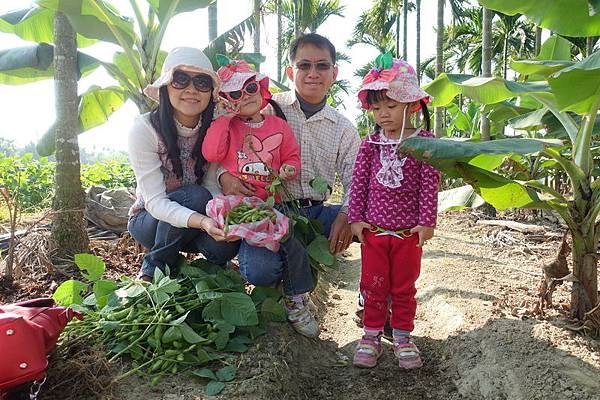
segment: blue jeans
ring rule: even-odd
[[[314,288],[313,278],[308,254],[303,246],[297,239],[290,237],[286,242],[282,243],[279,252],[273,252],[263,247],[254,247],[243,240],[240,246],[238,259],[240,264],[240,272],[251,284],[265,286],[274,286],[283,280],[283,290],[285,295],[294,295],[308,292]],[[332,224],[340,209],[340,205],[327,206],[321,205],[316,205],[308,208],[302,209],[307,217],[319,220],[324,228],[324,235],[328,238]]]
[[[222,265],[236,256],[239,248],[239,242],[222,242],[216,241],[205,232],[199,229],[174,227],[166,222],[157,220],[144,209],[137,214],[131,217],[128,223],[128,230],[134,239],[150,250],[144,257],[141,270],[142,275],[153,276],[155,268],[163,269],[167,265],[172,268],[176,266],[180,251],[191,253],[202,253],[207,260],[215,264]],[[192,184],[180,188],[168,194],[170,199],[189,209],[205,214],[206,204],[212,197],[209,191],[200,185]]]

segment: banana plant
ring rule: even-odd
[[[115,44],[120,48],[114,54],[110,63],[83,53],[79,57],[80,74],[83,76],[102,66],[118,84],[110,87],[93,86],[80,95],[79,111],[81,132],[102,124],[129,99],[135,103],[141,113],[149,111],[153,103],[141,92],[145,86],[154,81],[160,72],[166,53],[160,47],[169,22],[177,14],[206,7],[216,0],[128,0],[134,17],[123,16],[111,2],[104,0],[63,1],[59,0],[37,0],[31,7],[11,12],[0,16],[0,31],[13,33],[25,40],[38,43],[35,45],[11,49],[0,52],[0,84],[23,84],[42,79],[51,79],[53,75],[52,57],[54,41],[52,27],[55,12],[60,11],[66,15],[77,33],[77,42],[80,49],[100,41]],[[252,23],[247,19],[212,41],[205,50],[210,55],[215,47],[229,45],[234,49],[245,33],[253,29]],[[52,126],[38,143],[37,150],[42,155],[48,155],[54,152],[54,130]],[[259,54],[249,54],[252,63],[260,63],[265,59]],[[28,58],[18,56],[27,52]]]
[[[518,208],[550,209],[558,213],[567,225],[573,240],[572,250],[574,283],[571,298],[571,313],[582,320],[586,313],[598,304],[598,295],[596,254],[600,233],[600,222],[596,221],[600,211],[600,180],[595,178],[594,157],[596,150],[592,151],[591,144],[600,104],[600,51],[579,62],[559,60],[529,60],[512,62],[511,68],[522,74],[522,81],[510,81],[495,77],[486,78],[467,75],[441,74],[425,88],[435,98],[433,106],[444,106],[461,94],[492,109],[518,103],[528,107],[520,109],[521,117],[511,120],[515,125],[545,127],[543,119],[550,116],[554,123],[559,124],[564,134],[555,139],[510,138],[485,142],[472,142],[447,139],[433,140],[412,137],[402,145],[402,150],[427,161],[452,176],[459,176],[472,185],[480,196],[497,209]],[[560,192],[543,183],[541,179],[517,180],[518,174],[501,167],[508,157],[533,156],[538,168],[558,168],[568,177],[569,191]]]

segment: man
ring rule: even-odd
[[[293,90],[272,96],[282,109],[301,148],[301,172],[296,179],[287,184],[288,189],[299,202],[302,209],[309,217],[318,219],[324,225],[324,232],[329,240],[331,253],[338,253],[346,249],[352,241],[352,236],[347,219],[348,191],[350,187],[353,166],[360,141],[357,131],[350,121],[333,108],[326,104],[328,91],[336,79],[338,72],[335,47],[326,37],[313,33],[299,36],[290,46],[289,59],[286,74],[294,86]],[[313,190],[309,183],[316,177],[322,177],[333,187],[336,173],[340,176],[344,189],[344,194],[341,205],[324,205],[327,196]],[[226,173],[219,178],[224,193],[252,195],[254,189],[249,185]]]

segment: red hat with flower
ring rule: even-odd
[[[223,55],[219,54],[217,57],[217,61],[221,67],[216,71],[221,81],[220,91],[221,93],[237,91],[242,89],[248,80],[253,79],[259,83],[261,94],[263,98],[263,103],[262,107],[266,106],[268,101],[272,96],[269,90],[269,78],[266,76],[252,69],[248,63],[244,60],[232,60]]]
[[[402,103],[409,103],[422,100],[426,103],[430,102],[431,96],[421,89],[419,85],[416,73],[413,67],[405,61],[400,59],[394,59],[389,52],[384,54],[379,55],[375,61],[376,66],[369,71],[364,77],[360,88],[358,94],[360,105],[363,109],[369,109],[371,106],[366,102],[368,90],[374,91],[385,90],[387,97]],[[416,111],[421,108],[418,103],[412,111]]]

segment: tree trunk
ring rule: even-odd
[[[573,244],[572,252],[573,262],[573,274],[577,280],[573,285],[573,289],[571,295],[571,312],[573,316],[579,319],[583,319],[585,313],[589,311],[598,304],[598,293],[596,249],[596,242],[594,233],[589,233],[586,235],[582,232],[572,230]]]
[[[283,20],[282,3],[281,5],[282,0],[276,0],[277,4],[277,81],[281,83],[282,77],[282,65],[283,49],[282,42],[283,38],[282,35],[283,29],[282,24]]]
[[[300,32],[300,14],[301,0],[294,0],[294,34],[296,38],[299,36]]]
[[[593,52],[594,42],[594,38],[592,37],[587,37],[586,40],[586,56],[590,56]]]
[[[217,1],[208,6],[208,21],[209,37],[209,41],[212,41],[217,38],[218,28],[218,16]]]
[[[409,1],[408,0],[404,0],[403,5],[403,57],[404,61],[408,61],[407,47],[408,47],[407,41],[408,41],[407,33],[408,13],[408,5]]]
[[[436,76],[438,76],[444,71],[443,60],[443,42],[444,20],[444,6],[445,0],[438,0],[437,5],[437,25],[436,48]],[[444,113],[442,107],[435,107],[435,134],[437,138],[443,136],[443,117]]]
[[[536,26],[535,35],[535,55],[537,56],[539,53],[540,52],[542,43],[541,44],[542,38],[542,28],[538,26]]]
[[[420,83],[421,75],[421,67],[420,63],[421,51],[421,0],[416,0],[416,32],[416,62],[415,60],[417,76]]]
[[[401,1],[398,1],[398,5],[396,18],[395,22],[396,34],[396,57],[399,58],[401,53],[400,52],[400,23],[401,25],[400,13]]]
[[[85,207],[84,197],[80,177],[80,169],[79,150],[77,137],[79,129],[77,83],[78,76],[76,34],[65,15],[57,11],[54,22],[55,51],[54,56],[54,69],[56,112],[56,166],[55,179],[56,189],[53,201],[53,208],[55,212],[50,239],[57,250],[57,257],[68,257],[80,252],[87,252],[89,243],[83,211]]]
[[[482,76],[487,77],[491,77],[492,55],[492,24],[493,12],[487,8],[483,8],[483,22],[482,32],[483,36],[482,53]],[[486,141],[490,140],[490,121],[485,115],[481,115],[480,122],[481,140]]]
[[[261,0],[254,0],[254,10],[253,14],[254,14],[255,25],[253,39],[253,45],[255,53],[260,53],[261,48],[260,47],[260,34],[261,12]],[[260,63],[255,65],[256,71],[260,71]]]

